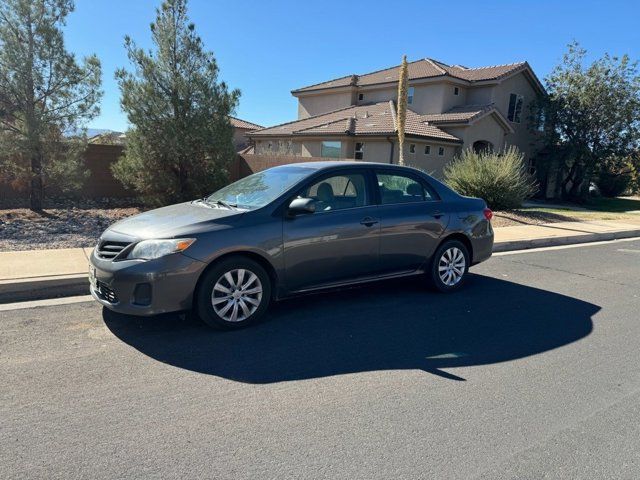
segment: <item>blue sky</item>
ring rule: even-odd
[[[364,73],[398,64],[403,53],[411,60],[429,57],[448,63],[475,66],[499,64],[527,60],[542,80],[560,59],[567,43],[576,38],[595,57],[607,52],[618,55],[626,53],[640,60],[640,2],[634,1],[451,1],[443,2],[421,1],[386,2],[378,1],[243,1],[189,0],[190,16],[208,49],[216,55],[223,80],[243,92],[236,116],[266,126],[296,119],[296,99],[289,94],[292,89],[352,73]],[[79,56],[96,53],[102,61],[104,96],[101,115],[90,123],[89,127],[125,130],[128,122],[119,105],[119,91],[113,75],[116,68],[129,65],[123,46],[124,34],[129,34],[142,46],[150,46],[149,24],[153,20],[159,0],[76,0],[76,10],[69,17],[65,29],[67,48]],[[400,16],[394,9],[393,4],[401,6],[403,12]]]

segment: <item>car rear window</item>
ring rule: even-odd
[[[381,204],[391,204],[421,202],[435,200],[435,196],[431,192],[423,183],[408,175],[398,174],[376,173],[378,187],[380,194]]]

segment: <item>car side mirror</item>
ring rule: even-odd
[[[302,214],[308,214],[316,212],[316,201],[311,198],[296,198],[290,203],[289,207],[288,212],[290,216],[294,216]]]

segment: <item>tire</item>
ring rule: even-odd
[[[232,330],[242,328],[255,323],[263,317],[268,308],[271,297],[271,281],[268,274],[260,264],[246,257],[237,256],[227,258],[216,264],[207,271],[197,287],[195,305],[195,311],[201,320],[209,326],[226,330]]]
[[[447,240],[441,244],[433,255],[428,276],[431,284],[438,292],[448,293],[460,289],[465,282],[470,264],[470,256],[467,247],[461,242],[457,240]],[[449,269],[441,271],[442,268]]]

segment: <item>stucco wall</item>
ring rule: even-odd
[[[459,85],[446,83],[448,84],[444,84],[444,88],[442,92],[443,98],[443,112],[445,112],[456,106],[463,105],[467,104],[467,88]],[[455,95],[455,90],[456,86],[458,89],[458,95]]]
[[[363,89],[359,89],[358,94],[363,94],[364,97],[363,100],[358,100],[357,104],[371,103],[375,103],[393,100],[395,101],[397,96],[397,87],[395,88],[388,88],[372,90]]]
[[[493,102],[494,90],[495,86],[487,86],[485,87],[473,87],[468,89],[466,94],[467,104],[474,105],[483,105],[488,104]]]
[[[248,145],[249,139],[244,134],[252,130],[249,129],[235,128],[234,127],[233,141],[236,151],[240,150],[244,148]]]
[[[444,166],[452,160],[457,152],[457,147],[453,145],[445,145],[432,142],[416,141],[412,139],[405,139],[404,156],[405,164],[422,170],[438,179],[442,179]],[[394,163],[398,163],[398,159],[399,155],[397,146],[396,144],[394,159]],[[416,144],[415,154],[410,154],[410,144]],[[430,154],[425,154],[425,145],[431,145]],[[438,150],[441,145],[444,149],[444,156],[438,155]]]
[[[355,104],[356,95],[354,90],[334,93],[327,93],[320,95],[305,96],[298,98],[298,119],[302,119],[343,108]]]
[[[493,116],[488,116],[469,126],[450,128],[442,128],[447,132],[463,140],[463,149],[472,148],[474,142],[479,141],[489,141],[493,146],[494,150],[502,150],[505,139],[504,130]]]
[[[528,81],[523,73],[521,73],[506,80],[495,88],[493,99],[497,108],[507,119],[510,94],[513,93],[523,95],[524,98],[521,116],[521,123],[517,123],[509,122],[515,132],[509,135],[505,138],[505,145],[515,145],[525,154],[525,158],[529,158],[535,149],[536,135],[528,129],[531,102],[535,99],[537,94],[530,82]]]
[[[430,83],[426,84],[410,84],[414,89],[414,95],[413,102],[408,106],[411,110],[419,114],[434,113],[441,113],[450,109],[458,105],[462,105],[466,103],[466,88],[458,85],[459,94],[455,95],[455,85],[448,83]],[[363,100],[358,100],[356,104],[375,103],[397,99],[397,87],[391,87],[387,88],[370,90],[366,89],[361,89],[357,92],[364,95]]]

